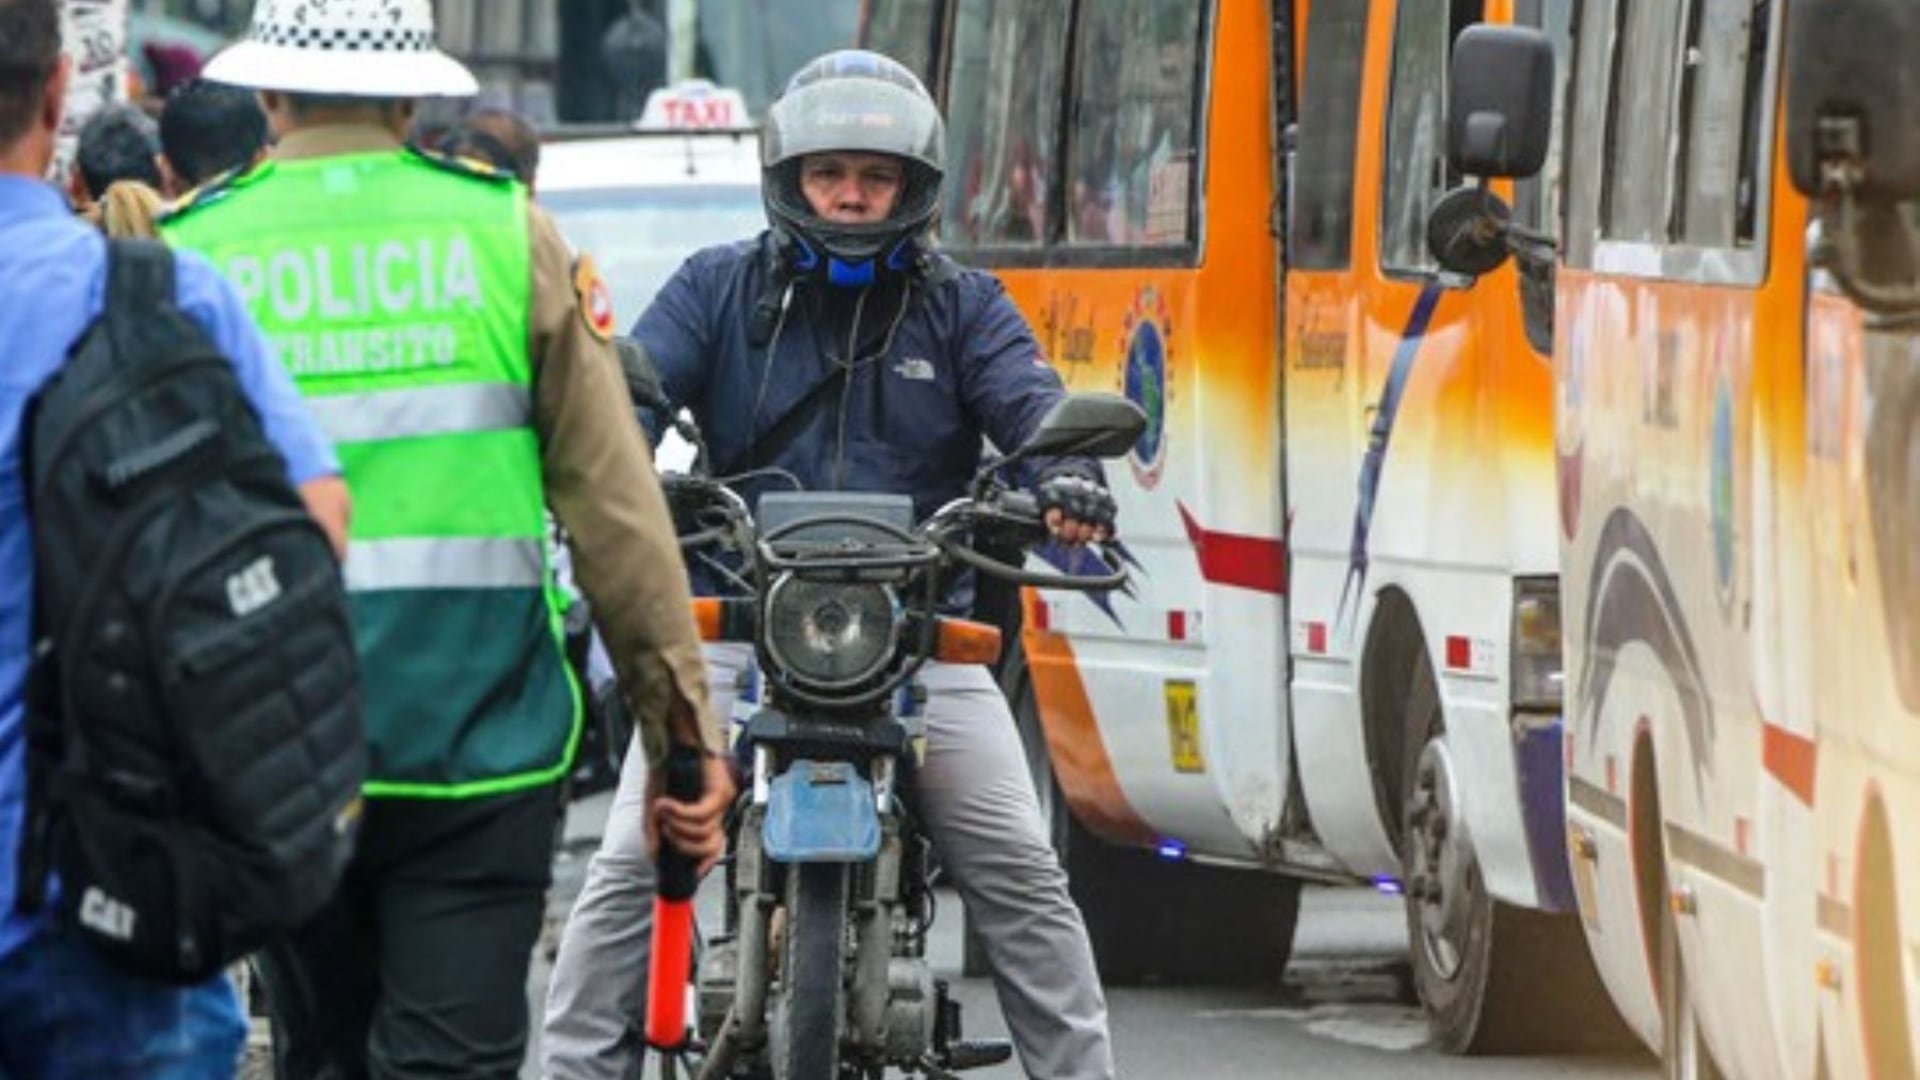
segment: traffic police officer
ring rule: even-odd
[[[429,0],[260,0],[248,37],[208,63],[206,79],[258,89],[280,141],[268,163],[201,191],[162,226],[169,241],[207,254],[237,286],[314,413],[338,446],[355,503],[345,570],[364,673],[371,770],[360,847],[336,902],[264,959],[284,1075],[518,1075],[527,1033],[525,982],[548,883],[555,785],[568,769],[578,731],[578,692],[566,671],[543,526],[549,505],[573,539],[575,577],[591,599],[654,761],[668,739],[720,750],[683,571],[667,511],[607,338],[613,320],[604,288],[511,176],[402,148],[417,97],[475,93],[473,76],[436,48]],[[663,810],[671,839],[698,855],[717,854],[732,781],[720,758],[710,754],[705,799]]]

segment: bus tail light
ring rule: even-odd
[[[1563,700],[1563,662],[1558,579],[1554,577],[1516,578],[1511,641],[1512,668],[1511,691],[1512,708],[1524,711],[1560,711]]]

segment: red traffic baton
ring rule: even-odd
[[[654,903],[653,929],[647,990],[646,1043],[661,1051],[676,1051],[685,1047],[689,1033],[686,1012],[686,994],[693,951],[693,899],[698,883],[698,866],[693,858],[676,850],[662,835],[657,862],[658,886]],[[678,802],[698,801],[703,791],[703,752],[690,746],[675,746],[668,755],[665,767],[666,796]]]

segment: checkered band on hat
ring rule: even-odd
[[[256,9],[249,37],[260,44],[304,50],[380,53],[426,52],[435,48],[432,10],[428,0],[262,0]]]
[[[309,26],[280,24],[259,27],[253,35],[254,39],[265,44],[307,49],[386,52],[425,51],[434,48],[434,34],[430,28]]]

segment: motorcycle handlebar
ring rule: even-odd
[[[959,498],[938,509],[916,532],[935,543],[950,559],[983,574],[1014,585],[1078,591],[1099,591],[1123,588],[1129,571],[1113,550],[1101,546],[1091,549],[1107,572],[1087,575],[1059,572],[1036,571],[980,553],[968,544],[954,539],[954,534],[966,530],[1000,528],[1019,533],[1028,544],[1046,538],[1047,532],[1037,500],[1029,492],[1006,490],[981,499]],[[689,509],[717,506],[728,520],[706,526],[681,538],[682,549],[750,537],[756,527],[746,501],[723,482],[703,477],[668,474],[661,478],[670,503]]]

